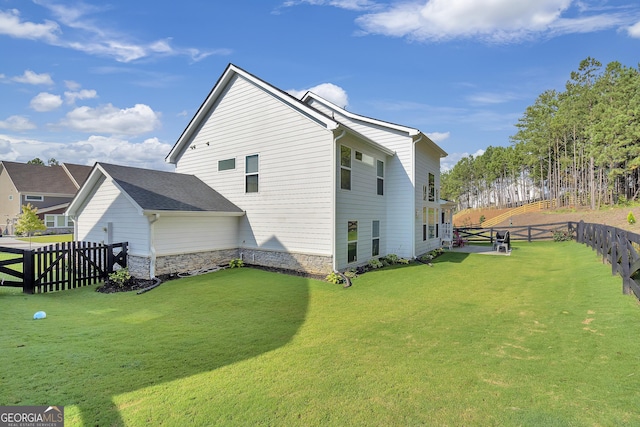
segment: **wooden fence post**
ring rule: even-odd
[[[23,293],[34,294],[35,290],[35,283],[34,260],[34,251],[30,250],[25,250],[23,253]]]

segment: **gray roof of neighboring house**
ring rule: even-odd
[[[91,166],[80,165],[67,163],[62,163],[63,167],[65,167],[72,178],[77,183],[78,187],[81,187],[88,177],[92,169]]]
[[[242,213],[241,209],[195,176],[183,174],[102,163],[97,163],[142,209],[153,211],[225,212],[229,213],[233,212]]]
[[[65,166],[69,170],[73,170],[74,177],[80,186],[83,183],[92,167],[78,165],[66,164],[63,166],[49,166],[2,161],[1,163],[19,192],[24,193],[73,195],[77,192],[78,188],[65,170]]]

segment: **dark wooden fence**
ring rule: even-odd
[[[128,243],[120,243],[107,245],[87,242],[66,242],[31,250],[0,247],[0,253],[10,254],[8,259],[0,261],[0,272],[10,278],[1,280],[0,285],[4,286],[23,287],[23,292],[29,294],[72,289],[97,283],[107,278],[108,274],[112,273],[116,264],[126,268]]]
[[[577,223],[573,222],[560,222],[555,223],[521,226],[493,227],[489,228],[477,227],[460,227],[454,228],[459,232],[460,238],[471,243],[483,243],[481,242],[494,243],[496,232],[504,233],[505,231],[509,231],[511,241],[526,241],[530,242],[538,240],[553,240],[555,233],[572,233],[575,229]]]
[[[587,223],[581,222],[577,223],[576,232],[576,242],[588,245],[601,256],[603,262],[610,262],[612,269],[612,274],[620,274],[623,280],[623,293],[628,294],[632,292],[640,300],[640,286],[637,281],[640,269],[640,235],[629,231],[601,224]]]

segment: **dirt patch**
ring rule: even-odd
[[[640,223],[629,224],[627,220],[627,215],[631,210],[636,219],[640,221],[640,207],[626,208],[620,207],[596,210],[580,209],[568,210],[529,212],[524,214],[515,215],[494,226],[494,228],[510,226],[523,226],[539,224],[547,224],[559,222],[565,223],[569,221],[578,222],[582,220],[587,223],[593,223],[609,225],[630,231],[640,234]]]

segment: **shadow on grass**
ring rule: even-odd
[[[85,289],[41,296],[37,304],[48,312],[48,318],[43,321],[24,323],[24,329],[7,336],[8,349],[1,345],[3,352],[11,351],[12,368],[20,367],[29,372],[30,379],[13,384],[14,389],[5,390],[4,397],[15,401],[2,404],[79,405],[83,425],[101,426],[125,425],[112,398],[120,394],[209,371],[277,349],[290,341],[305,320],[308,305],[309,279],[247,269],[226,271],[169,282],[146,294],[101,294]]]
[[[446,252],[431,261],[433,264],[449,262],[454,263],[461,263],[471,254],[460,252]]]

